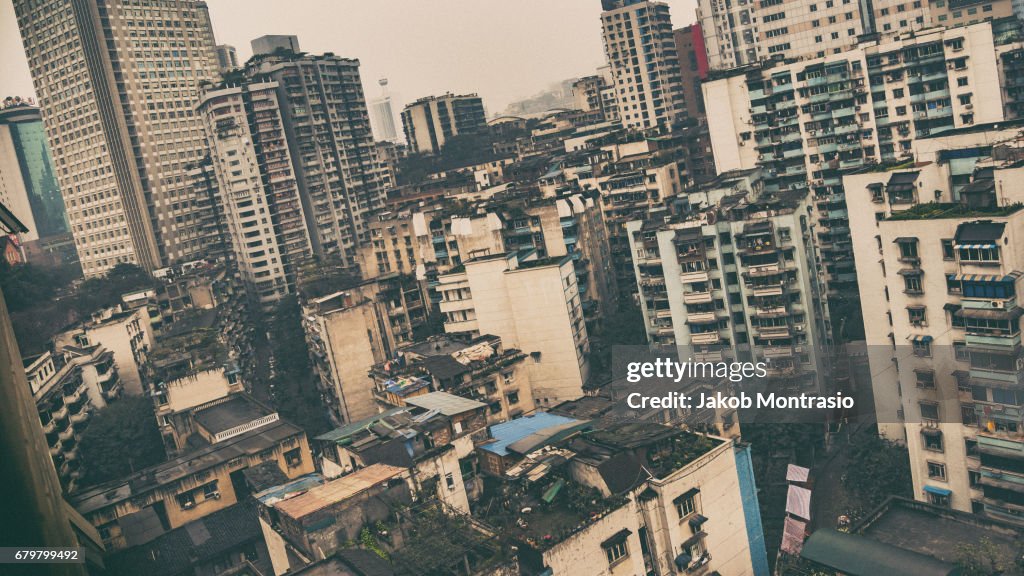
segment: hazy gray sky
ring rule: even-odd
[[[379,95],[378,78],[388,77],[392,93],[401,105],[422,96],[448,91],[481,93],[489,113],[500,112],[512,101],[531,96],[562,79],[585,75],[604,62],[599,19],[601,0],[297,0],[208,0],[218,43],[234,44],[243,60],[251,56],[250,39],[265,34],[297,34],[303,50],[315,53],[331,51],[341,56],[359,58],[365,91],[370,98]],[[34,94],[10,0],[0,0],[0,96]],[[695,0],[668,0],[676,28],[695,21]]]

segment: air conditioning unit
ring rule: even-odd
[[[211,493],[206,497],[209,499],[220,499],[221,495],[219,491]]]
[[[994,300],[990,302],[990,304],[992,308],[1001,309],[1005,308],[1006,304],[1004,301],[1000,300]]]
[[[188,502],[190,503],[186,503],[181,507],[185,510],[189,510],[195,507],[195,503],[193,502]]]

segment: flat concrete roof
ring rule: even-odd
[[[282,501],[274,505],[275,509],[295,519],[300,519],[310,514],[345,500],[381,483],[391,479],[403,473],[403,468],[382,464],[375,464],[349,475],[340,477],[322,485],[312,488],[305,493]]]
[[[210,433],[215,435],[219,433],[253,421],[272,413],[246,396],[239,394],[226,401],[198,411],[194,415],[195,421]]]

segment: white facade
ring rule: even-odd
[[[506,347],[519,349],[530,357],[525,360],[533,389],[534,403],[542,408],[580,397],[590,376],[589,343],[572,258],[567,256],[520,262],[516,256],[502,254],[468,261],[464,270],[440,276],[437,291],[442,294],[440,308],[445,317],[445,330],[450,333],[467,332],[498,335]]]
[[[1024,256],[1018,249],[1024,229],[1024,216],[1013,204],[1024,199],[1015,184],[1024,176],[1024,169],[992,160],[980,148],[994,142],[1011,142],[1018,137],[1016,128],[963,131],[949,137],[924,139],[914,143],[919,163],[883,171],[850,175],[845,178],[860,286],[877,418],[881,435],[908,445],[916,499],[1018,521],[1024,506],[1024,476],[1018,472],[1024,453],[1017,386],[1020,370],[1014,351],[1020,342],[1019,299]],[[880,285],[886,298],[879,298]]]
[[[685,104],[682,100],[682,85],[679,63],[668,5],[660,2],[612,2],[605,2],[605,11],[601,14],[602,33],[607,61],[611,72],[611,86],[615,93],[619,118],[626,128],[668,127],[685,113]]]

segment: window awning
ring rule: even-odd
[[[601,543],[601,547],[607,548],[625,542],[629,535],[633,533],[628,529],[622,529]]]
[[[930,343],[933,339],[933,337],[929,335],[914,335],[911,339],[912,342],[917,343]]]
[[[925,491],[933,494],[944,496],[950,496],[952,493],[952,491],[944,488],[927,485],[923,486]]]
[[[990,249],[997,248],[999,245],[992,243],[981,243],[977,244],[955,244],[953,248],[960,249]]]
[[[694,496],[700,492],[699,488],[693,488],[689,490],[678,496],[673,500],[673,504],[678,504],[683,501]]]
[[[1012,274],[1003,276],[995,275],[971,274],[948,274],[947,279],[954,281],[981,282],[1014,282],[1017,276]]]
[[[1001,238],[1005,229],[1005,223],[1001,222],[983,221],[961,223],[958,227],[955,236],[955,246],[958,248],[967,248],[994,247],[996,242]]]
[[[934,428],[921,428],[921,434],[926,436],[937,437],[943,436],[941,430]]]
[[[707,534],[702,531],[696,533],[690,538],[682,543],[681,547],[685,550],[694,544],[705,538]]]
[[[945,303],[943,307],[944,310],[950,312],[955,312],[961,309],[962,306],[958,304],[949,303]]]
[[[918,237],[898,237],[893,240],[893,243],[907,243],[914,242],[914,243],[918,242]]]
[[[695,531],[700,531],[701,526],[709,519],[700,514],[696,514],[694,517],[689,520],[689,524],[691,528]]]
[[[923,275],[923,271],[921,269],[911,268],[905,268],[897,271],[897,274],[903,276],[919,276]]]

